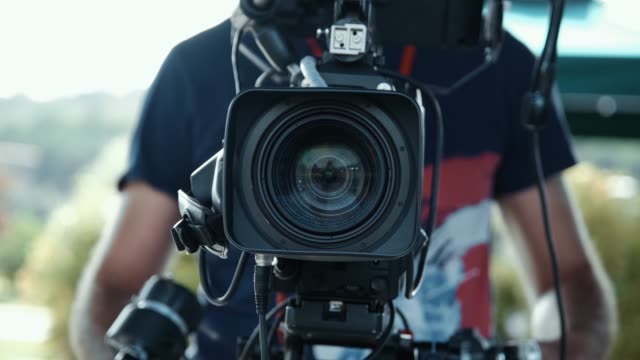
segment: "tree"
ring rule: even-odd
[[[52,337],[52,350],[64,357],[72,357],[68,346],[67,321],[76,286],[90,252],[99,236],[107,216],[117,207],[119,201],[115,188],[118,175],[122,173],[125,162],[127,143],[125,139],[121,138],[110,143],[94,163],[82,171],[76,178],[70,198],[51,213],[42,233],[35,240],[34,245],[19,276],[19,282],[21,293],[27,300],[43,304],[51,309],[54,317]],[[176,279],[186,281],[193,289],[198,280],[191,258],[181,257],[176,263]]]

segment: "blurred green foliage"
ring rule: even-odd
[[[6,277],[10,282],[14,280],[15,273],[20,269],[28,252],[30,249],[31,241],[42,229],[42,222],[36,217],[28,213],[20,213],[12,215],[8,222],[8,226],[4,231],[0,232],[0,277]]]
[[[640,308],[637,303],[640,298],[640,267],[636,259],[640,259],[640,242],[637,237],[640,232],[640,198],[638,181],[618,171],[603,170],[587,163],[583,163],[568,171],[567,176],[571,188],[581,209],[594,245],[613,284],[616,297],[619,320],[619,332],[611,359],[636,359],[640,357],[640,343],[636,340],[640,333]],[[508,317],[527,308],[527,302],[515,263],[493,258],[492,271],[495,288],[497,331],[500,336],[505,337],[508,333],[505,325]]]
[[[52,351],[69,354],[67,334],[67,320],[76,285],[89,253],[99,235],[105,220],[105,215],[114,207],[114,187],[116,177],[124,162],[127,145],[125,139],[119,139],[107,146],[102,155],[75,178],[75,184],[69,200],[62,204],[51,213],[43,231],[34,241],[33,249],[30,253],[24,266],[19,275],[19,288],[23,297],[28,301],[45,305],[52,310],[54,324],[51,339],[55,346]]]
[[[38,160],[35,168],[9,168],[8,177],[19,174],[20,181],[28,183],[19,185],[18,189],[8,188],[2,205],[13,211],[28,212],[36,216],[45,216],[60,203],[64,201],[73,183],[73,175],[81,168],[93,162],[102,149],[103,145],[117,136],[121,136],[130,130],[141,103],[142,92],[136,92],[123,97],[117,97],[99,93],[59,99],[48,102],[37,102],[21,96],[8,99],[0,99],[0,142],[27,144],[36,150]]]
[[[121,138],[110,143],[96,161],[82,171],[76,177],[69,200],[54,210],[51,214],[42,232],[34,241],[33,247],[18,277],[19,290],[25,300],[45,305],[52,310],[54,323],[51,336],[51,351],[71,358],[69,346],[67,323],[75,290],[83,268],[107,218],[114,212],[119,202],[115,189],[117,177],[123,171],[127,150],[127,139]],[[192,289],[197,287],[198,280],[192,258],[185,256],[178,256],[171,269],[176,279]]]
[[[494,311],[496,336],[501,340],[514,340],[514,338],[521,340],[530,336],[528,329],[525,334],[513,334],[507,326],[508,322],[511,317],[524,312],[528,314],[527,310],[528,305],[527,301],[518,271],[514,267],[514,263],[503,259],[497,259],[493,257],[491,267],[491,276],[493,284],[495,306]]]
[[[582,210],[592,239],[615,288],[619,318],[619,331],[612,359],[636,359],[640,357],[640,342],[636,340],[640,334],[640,308],[637,303],[640,298],[640,242],[638,238],[640,234],[640,198],[637,181],[619,172],[599,170],[593,166],[583,165],[571,171],[572,186],[577,195],[578,201]]]

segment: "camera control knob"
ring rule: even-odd
[[[378,294],[384,293],[388,291],[388,284],[387,279],[386,279],[382,277],[378,277],[373,279],[370,281],[370,288],[373,293]]]

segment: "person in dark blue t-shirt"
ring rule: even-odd
[[[526,47],[507,33],[499,61],[476,78],[453,93],[439,98],[445,122],[445,144],[437,222],[423,287],[415,300],[398,299],[396,303],[406,313],[417,340],[444,341],[459,328],[474,328],[487,338],[493,336],[494,325],[489,272],[490,222],[491,204],[497,202],[510,226],[521,240],[524,259],[535,296],[533,333],[540,341],[547,356],[555,356],[558,335],[549,262],[529,152],[529,137],[519,122],[521,99],[529,83],[534,57]],[[179,44],[169,54],[149,92],[134,136],[129,166],[119,185],[125,197],[119,217],[103,237],[88,266],[77,297],[71,329],[74,349],[78,357],[95,359],[104,349],[100,344],[102,336],[122,307],[150,275],[161,272],[173,244],[169,238],[169,229],[178,220],[177,189],[188,189],[190,173],[221,148],[228,105],[235,94],[230,61],[230,21],[221,24]],[[569,354],[572,359],[603,359],[610,345],[615,327],[609,284],[593,251],[580,214],[573,204],[562,180],[561,172],[575,163],[562,110],[556,94],[548,125],[541,134],[542,152],[552,224],[556,238],[569,332]],[[224,308],[207,307],[205,320],[197,332],[200,358],[231,359],[235,357],[236,337],[250,333],[256,322],[251,275],[248,271],[233,302]],[[384,44],[388,67],[430,84],[447,85],[478,66],[484,60],[480,51],[435,50],[410,47],[400,44]],[[234,249],[226,262],[211,256],[211,286],[221,292],[232,276],[238,253]],[[317,47],[300,36],[291,35],[298,55],[318,53]],[[350,349],[323,349],[320,358],[352,358],[362,355]],[[424,163],[424,214],[429,213],[431,163]],[[254,81],[260,72],[242,57],[239,64],[244,80]]]

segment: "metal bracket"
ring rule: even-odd
[[[182,219],[175,224],[171,230],[171,234],[178,251],[186,251],[191,254],[197,252],[202,246],[220,258],[227,258],[229,245],[224,232],[221,214],[216,213],[211,209],[203,205],[193,197],[181,190],[178,193],[179,203],[179,207]]]

